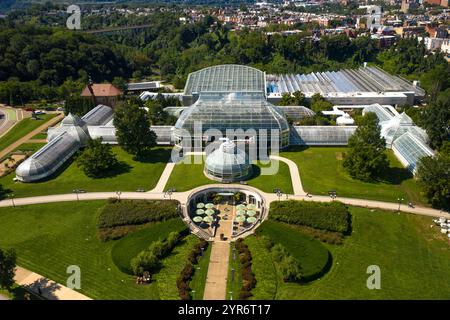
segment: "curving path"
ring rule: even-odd
[[[304,195],[306,194],[303,188],[297,164],[293,161],[289,159],[280,156],[270,155],[270,159],[277,160],[283,162],[287,164],[289,168],[291,178],[294,194],[295,195]]]

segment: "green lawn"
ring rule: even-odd
[[[199,240],[196,235],[189,235],[182,240],[174,249],[171,254],[162,261],[162,269],[153,277],[156,281],[158,288],[160,299],[167,300],[179,300],[178,287],[177,289],[176,281],[185,265],[188,260],[188,254],[192,251],[193,247]]]
[[[134,277],[124,274],[116,267],[111,258],[111,251],[114,241],[104,243],[98,239],[96,221],[100,208],[104,205],[105,201],[95,201],[91,202],[80,202],[34,205],[12,208],[0,208],[0,247],[4,248],[13,247],[17,252],[19,265],[65,285],[68,275],[65,270],[71,265],[78,265],[81,270],[81,292],[95,299],[158,299],[159,295],[156,282],[149,285],[136,285]]]
[[[294,229],[289,225],[275,221],[267,220],[257,229],[257,234],[269,237],[274,243],[279,243],[284,246],[289,253],[298,261],[301,268],[302,274],[305,278],[316,278],[326,270],[330,261],[329,252],[323,244],[317,240]]]
[[[205,252],[203,257],[198,257],[198,264],[193,267],[196,269],[191,281],[190,282],[190,287],[195,293],[191,292],[191,296],[193,297],[193,300],[202,300],[203,298],[207,275],[210,259],[211,250],[212,246],[210,242]]]
[[[178,191],[185,191],[204,185],[217,183],[219,182],[211,180],[203,174],[204,164],[189,164],[179,163],[174,168],[165,189],[174,188]],[[253,166],[254,177],[247,181],[248,185],[255,187],[266,192],[273,192],[273,188],[279,188],[283,190],[283,192],[293,194],[292,184],[288,167],[285,163],[272,160],[271,165],[275,166],[279,164],[278,170],[275,175],[264,175],[260,174],[260,169],[267,166]]]
[[[230,251],[228,271],[227,287],[226,292],[226,300],[230,300],[231,296],[230,291],[232,294],[233,300],[239,299],[239,295],[242,285],[242,269],[237,249],[235,255],[236,259],[233,259],[233,248],[235,247],[235,243],[233,241],[231,244]],[[232,269],[234,269],[234,279],[232,276]]]
[[[26,143],[22,144],[13,151],[17,151],[28,152],[33,152],[33,153],[37,151],[45,145],[45,143]]]
[[[325,245],[330,251],[333,257],[333,265],[329,272],[320,279],[305,285],[284,282],[279,274],[277,281],[272,280],[272,287],[263,281],[259,280],[263,277],[273,280],[273,269],[269,268],[267,259],[255,259],[253,268],[257,278],[257,285],[254,290],[255,298],[266,298],[266,291],[276,285],[277,290],[276,299],[447,299],[450,295],[450,282],[446,280],[450,272],[450,253],[448,240],[442,235],[436,227],[430,228],[432,222],[430,217],[394,213],[355,207],[350,208],[353,218],[353,234],[346,238],[343,245]],[[369,290],[366,286],[366,282],[369,276],[366,272],[369,265],[378,265],[381,270],[381,290]],[[257,242],[245,239],[253,254],[267,254],[266,249]],[[267,270],[265,274],[260,270]]]
[[[47,132],[43,131],[45,132],[41,132],[36,135],[31,138],[33,139],[47,139]]]
[[[0,138],[0,150],[4,149],[16,141],[32,131],[51,119],[57,115],[55,114],[47,114],[41,115],[39,117],[40,120],[32,120],[31,118],[27,118],[22,120],[13,127],[10,131]]]
[[[151,243],[160,239],[165,239],[171,231],[175,231],[180,232],[186,228],[186,226],[180,219],[177,218],[153,224],[146,228],[132,233],[116,241],[111,253],[113,261],[120,270],[127,273],[132,274],[130,264],[132,259],[138,255],[142,251],[149,247]]]
[[[328,190],[337,190],[337,196],[396,202],[399,196],[405,199],[404,203],[411,201],[416,204],[426,205],[426,201],[420,193],[419,187],[409,172],[400,163],[396,158],[392,151],[386,150],[390,163],[390,167],[383,177],[383,182],[373,183],[369,183],[356,180],[350,177],[343,167],[343,162],[342,158],[343,154],[347,149],[344,147],[312,147],[310,148],[297,148],[298,151],[290,151],[282,152],[280,155],[288,158],[294,161],[298,166],[303,186],[306,191],[313,194],[322,195],[328,195]]]
[[[48,180],[40,182],[32,183],[13,182],[14,175],[16,174],[12,173],[4,177],[0,178],[0,183],[6,189],[12,190],[16,197],[21,197],[54,194],[70,193],[75,189],[83,189],[90,192],[101,191],[135,191],[140,188],[147,190],[152,189],[156,184],[170,157],[171,150],[167,148],[153,148],[146,161],[137,161],[133,160],[133,156],[125,152],[119,147],[113,147],[113,150],[119,160],[122,164],[116,172],[112,172],[110,177],[95,179],[87,177],[74,161],[68,164],[57,174]]]

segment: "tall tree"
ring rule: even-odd
[[[5,250],[0,248],[0,286],[9,290],[14,283],[15,270],[16,266],[16,254],[13,249]]]
[[[118,142],[125,151],[134,155],[139,158],[143,153],[156,145],[156,135],[150,128],[150,123],[148,113],[135,101],[129,100],[119,105],[116,109],[114,119],[114,125],[116,129],[116,134]]]
[[[360,180],[367,181],[373,180],[380,176],[381,173],[388,168],[389,164],[385,152],[385,139],[380,136],[380,127],[378,123],[378,119],[374,113],[369,113],[359,119],[358,127],[353,135],[349,138],[349,151],[346,152],[343,165],[352,177]]]
[[[450,141],[450,88],[440,94],[436,101],[431,103],[428,107],[425,108],[424,113],[423,121],[421,121],[425,128],[430,139],[430,145],[434,148],[438,148],[446,141]]]
[[[450,187],[449,183],[450,179],[450,143],[446,141],[443,145],[439,154],[435,157],[423,157],[419,162],[417,170],[417,178],[429,202],[434,207],[441,209],[450,210]]]
[[[112,151],[110,145],[106,144],[102,144],[102,138],[96,139],[89,140],[86,148],[80,156],[78,157],[77,162],[78,166],[83,170],[86,175],[93,178],[98,177],[104,176],[108,174],[116,167],[118,163],[117,159],[115,155]]]

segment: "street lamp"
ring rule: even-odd
[[[12,193],[13,194],[9,194],[9,196],[11,200],[13,207],[15,207],[14,196],[16,196]]]
[[[169,196],[169,200],[171,200],[171,196],[175,190],[174,188],[172,188],[168,189],[164,194],[164,196],[165,198],[167,194]]]
[[[73,191],[76,195],[77,201],[79,201],[79,192],[81,192],[77,189],[74,189]]]
[[[403,200],[404,202],[404,199],[399,197],[397,200],[398,202],[398,212],[400,212],[400,207]]]
[[[191,291],[192,293],[192,300],[195,300],[195,292],[197,291],[193,290]]]
[[[233,268],[231,268],[231,280],[233,283],[235,274],[235,269]]]
[[[119,201],[121,200],[120,197],[122,193],[121,191],[116,191],[117,196]]]
[[[278,199],[279,202],[280,200],[280,199],[283,194],[282,190],[278,188],[276,188],[272,191],[277,195]]]

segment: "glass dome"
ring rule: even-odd
[[[259,92],[249,92],[215,93],[209,92],[200,95],[198,100],[193,105],[183,112],[174,127],[174,136],[175,144],[181,147],[202,145],[204,147],[207,143],[218,139],[219,132],[221,137],[228,137],[232,139],[248,139],[253,137],[259,144],[264,143],[270,148],[271,137],[277,134],[279,146],[281,149],[289,144],[289,125],[280,108],[273,105],[266,101],[263,93]]]
[[[206,158],[204,172],[207,177],[213,180],[227,183],[228,182],[233,182],[245,180],[251,173],[251,169],[252,167],[246,154],[243,150],[237,148],[235,143],[227,139],[225,142],[220,145],[218,149],[209,154]]]

